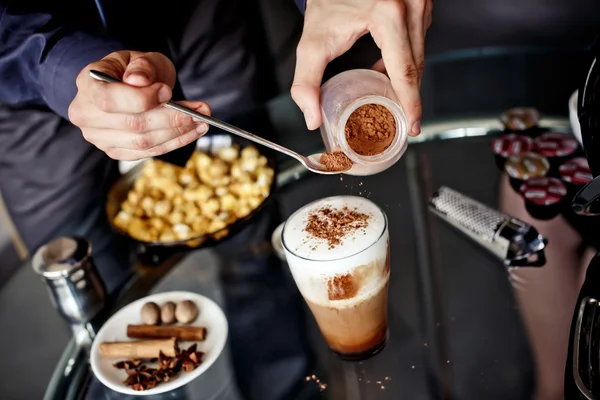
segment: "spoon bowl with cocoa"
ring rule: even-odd
[[[284,153],[296,159],[308,170],[315,173],[327,175],[340,174],[349,171],[352,167],[352,162],[343,152],[323,153],[316,153],[306,157],[289,150],[289,153]]]

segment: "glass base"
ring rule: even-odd
[[[332,352],[341,359],[345,361],[361,361],[365,360],[374,356],[383,350],[387,344],[389,332],[385,337],[379,344],[368,350],[362,352],[356,353],[344,353],[336,351],[332,349]]]

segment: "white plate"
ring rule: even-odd
[[[201,375],[216,361],[226,344],[228,332],[228,324],[225,315],[219,306],[213,301],[201,295],[191,292],[176,291],[155,294],[138,300],[122,308],[105,323],[98,333],[92,345],[90,360],[93,373],[104,385],[113,390],[127,395],[153,395],[173,390],[186,384]],[[141,324],[140,312],[143,305],[151,300],[160,306],[166,302],[171,301],[176,303],[184,300],[191,300],[198,306],[199,316],[190,326],[207,327],[207,336],[205,342],[191,342],[183,341],[178,343],[181,349],[186,349],[193,343],[198,343],[198,351],[204,352],[203,362],[193,371],[186,373],[182,371],[173,381],[160,383],[153,388],[145,391],[136,391],[122,383],[127,377],[125,370],[113,368],[113,364],[120,359],[107,359],[100,356],[98,350],[100,343],[104,342],[137,340],[126,337],[127,324]]]

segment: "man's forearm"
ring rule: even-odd
[[[49,13],[24,12],[23,10],[13,11],[10,5],[0,5],[0,40],[2,47],[0,54],[0,101],[11,104],[32,102],[45,104],[60,115],[66,118],[68,107],[76,93],[75,79],[80,71],[88,64],[99,59],[112,52],[124,49],[119,42],[85,33],[73,31],[61,24]]]

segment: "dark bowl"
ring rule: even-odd
[[[136,242],[146,249],[155,248],[171,248],[178,251],[183,250],[196,249],[214,245],[224,240],[239,231],[249,223],[264,207],[272,197],[276,188],[277,176],[276,164],[273,156],[258,146],[256,147],[260,154],[266,157],[268,166],[274,170],[274,176],[269,189],[269,195],[251,212],[247,215],[234,221],[225,227],[212,233],[196,236],[185,240],[163,241],[143,241],[132,237],[125,231],[114,224],[114,220],[129,192],[132,188],[135,181],[142,172],[143,163],[136,166],[118,179],[109,191],[105,208],[107,216],[111,225],[114,230]],[[234,137],[232,145],[238,145],[242,149],[251,143]],[[212,147],[208,154],[214,154]]]

